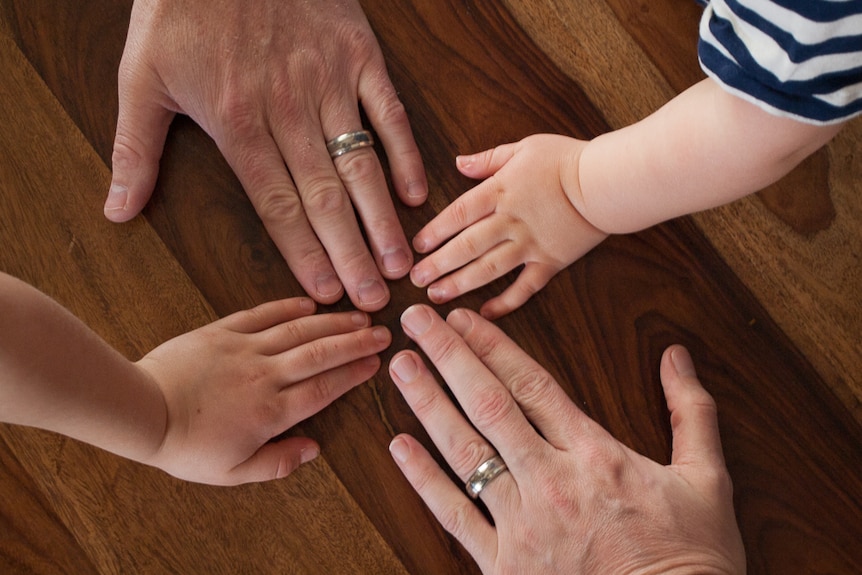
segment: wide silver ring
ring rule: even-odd
[[[374,141],[371,133],[365,129],[360,131],[350,132],[340,135],[333,139],[327,142],[326,146],[331,158],[335,158],[355,150],[373,145]]]
[[[507,466],[503,460],[499,455],[495,456],[482,463],[473,473],[466,482],[466,488],[468,495],[475,500],[486,486],[503,472],[507,470]]]

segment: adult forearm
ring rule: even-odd
[[[116,351],[64,308],[31,286],[4,274],[0,274],[0,393],[0,421],[42,428],[61,433],[133,459],[143,459],[159,446],[165,425],[165,409],[161,391],[148,376]]]
[[[633,232],[674,217],[722,205],[759,190],[777,180],[834,136],[841,126],[816,126],[772,115],[754,105],[726,92],[711,80],[704,80],[672,100],[658,111],[636,124],[597,137],[588,144],[580,158],[578,174],[579,185],[566,188],[574,204],[593,225],[609,233]]]

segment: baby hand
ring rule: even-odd
[[[412,243],[419,253],[433,252],[413,267],[410,275],[412,283],[418,287],[428,287],[428,298],[435,303],[444,303],[499,278],[520,265],[524,266],[516,280],[499,295],[486,302],[479,311],[485,318],[494,319],[512,311],[522,305],[557,273],[585,254],[608,235],[593,226],[572,206],[565,189],[577,186],[578,161],[586,142],[558,135],[534,135],[515,143],[503,145],[474,155],[457,157],[457,168],[466,176],[486,180],[460,197],[446,208],[417,234]]]

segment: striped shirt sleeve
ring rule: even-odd
[[[701,19],[698,52],[701,68],[727,90],[757,105],[771,113],[815,124],[839,123],[862,113],[862,0],[710,0]]]

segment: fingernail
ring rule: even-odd
[[[104,208],[105,212],[112,211],[125,210],[128,196],[128,187],[121,185],[112,183],[106,201]]]
[[[358,297],[361,304],[366,305],[371,305],[376,304],[384,300],[387,296],[387,292],[383,285],[378,280],[368,280],[360,284],[358,291]]]
[[[678,374],[685,376],[696,377],[696,371],[691,357],[688,351],[682,347],[675,347],[671,353],[671,360]]]
[[[390,273],[396,273],[404,271],[409,267],[411,263],[410,259],[404,250],[400,248],[398,248],[383,255],[382,260],[384,269]]]
[[[301,310],[307,312],[312,312],[315,308],[315,302],[309,298],[301,298],[299,303]]]
[[[413,242],[413,246],[416,251],[420,253],[424,253],[427,249],[428,242],[424,239],[418,237],[414,237]]]
[[[447,300],[448,292],[444,287],[437,285],[433,285],[427,289],[428,298],[435,303],[441,303]]]
[[[426,286],[428,282],[428,278],[429,274],[419,268],[415,267],[411,270],[410,276],[411,282],[414,286],[421,288]]]
[[[418,367],[411,355],[406,354],[398,357],[393,361],[390,367],[393,373],[404,383],[410,383],[415,379],[418,374]]]
[[[398,463],[405,463],[409,456],[410,450],[406,441],[399,437],[395,437],[390,443],[389,448],[391,454]]]
[[[369,324],[369,316],[362,312],[353,312],[351,315],[351,319],[355,326],[359,327],[363,327]]]
[[[319,448],[315,447],[310,447],[302,450],[300,454],[300,461],[302,465],[309,462],[316,458],[319,454]]]
[[[332,274],[326,275],[318,278],[315,286],[319,296],[326,298],[333,296],[341,292],[342,286],[340,282],[336,276]]]
[[[426,187],[423,182],[419,181],[410,181],[407,185],[407,196],[412,199],[424,198],[427,194]]]
[[[378,326],[372,330],[372,334],[375,340],[380,343],[388,343],[391,339],[390,333],[387,328],[382,326]]]
[[[473,328],[473,321],[471,315],[464,310],[456,309],[449,314],[447,318],[447,322],[457,333],[463,337]]]
[[[404,329],[414,336],[419,336],[426,332],[432,323],[432,318],[427,308],[423,306],[414,305],[407,309],[401,316],[401,322]]]
[[[474,157],[471,155],[466,156],[460,155],[456,157],[456,166],[459,168],[466,168],[472,165],[474,161]]]

